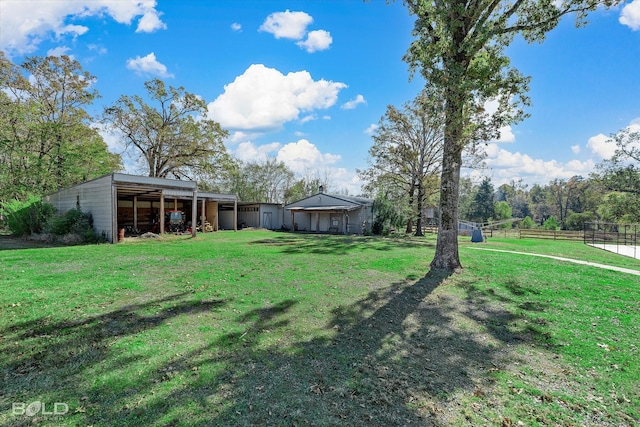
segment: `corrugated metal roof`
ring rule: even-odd
[[[198,198],[201,199],[210,199],[218,201],[236,201],[237,199],[237,195],[233,194],[226,194],[206,192],[198,192]]]
[[[168,188],[176,188],[194,191],[197,187],[196,181],[187,181],[164,178],[142,176],[117,173],[112,173],[112,179],[114,183],[132,184]]]
[[[321,206],[299,207],[289,207],[285,209],[291,210],[300,211],[350,211],[355,210],[360,208],[360,206],[347,206],[341,205],[343,206]]]
[[[321,197],[325,196],[329,198],[334,199],[334,203],[342,201],[343,202],[352,203],[359,206],[359,207],[364,206],[372,205],[374,200],[366,198],[361,197],[357,197],[337,195],[325,193],[317,193],[313,195],[291,203],[285,206],[286,209],[292,209],[286,206],[291,206],[293,207],[305,204],[305,202],[316,197]]]

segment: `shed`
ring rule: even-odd
[[[272,230],[278,230],[282,228],[284,211],[282,204],[272,203],[262,203],[240,202],[238,204],[238,223],[240,228],[247,227],[262,228]]]
[[[322,233],[351,234],[363,234],[370,231],[374,219],[373,206],[373,199],[358,197],[326,194],[322,192],[287,205],[283,208],[290,213],[284,215],[285,226],[294,231],[302,231]]]
[[[55,206],[59,213],[63,213],[75,208],[92,214],[95,232],[103,235],[106,240],[113,243],[117,241],[118,230],[123,229],[133,233],[151,231],[154,227],[160,230],[164,229],[165,212],[169,210],[179,210],[185,212],[189,225],[205,220],[209,222],[214,230],[220,229],[219,213],[224,207],[232,210],[236,219],[237,207],[237,196],[232,194],[221,194],[198,191],[196,182],[161,178],[139,176],[119,173],[113,173],[99,178],[69,187],[47,196],[45,200]],[[229,228],[237,229],[237,222],[232,220]],[[196,227],[192,227],[194,235]]]

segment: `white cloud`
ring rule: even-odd
[[[490,143],[485,148],[486,156],[485,163],[496,186],[520,179],[526,184],[545,184],[555,179],[568,179],[577,175],[585,176],[594,170],[596,163],[590,159],[585,161],[573,160],[564,163],[556,160],[549,160],[537,159],[519,152],[513,152],[503,149],[496,143]],[[467,175],[474,177],[480,177],[486,175],[487,171],[479,170],[467,171]]]
[[[256,133],[251,133],[239,131],[233,131],[227,141],[225,142],[232,144],[232,145],[236,144],[240,142],[248,141],[256,138],[260,136],[260,134]]]
[[[313,18],[305,12],[292,12],[287,9],[285,12],[275,12],[269,15],[260,27],[259,30],[273,34],[276,38],[285,38],[299,40],[303,38],[306,33],[307,26],[313,22]]]
[[[273,153],[276,153],[281,146],[281,143],[275,142],[258,146],[254,145],[251,141],[246,141],[239,144],[237,148],[233,152],[236,158],[245,162],[261,162],[266,160],[269,156],[273,157]]]
[[[67,25],[62,28],[61,28],[57,31],[57,35],[59,36],[63,34],[71,34],[75,37],[82,35],[88,32],[89,28],[85,26],[77,25]]]
[[[526,154],[506,150],[497,142],[487,144],[484,149],[486,155],[485,164],[488,170],[465,170],[465,175],[474,178],[482,178],[489,175],[496,186],[516,180],[522,179],[524,183],[529,185],[538,184],[546,184],[555,179],[568,179],[576,175],[587,176],[595,170],[597,164],[604,159],[609,159],[615,154],[616,145],[612,138],[603,134],[599,134],[589,138],[586,147],[591,157],[585,160],[572,159],[562,162],[555,160],[547,160],[534,158]],[[640,130],[640,117],[631,121],[627,129],[632,132]],[[582,150],[580,145],[575,145],[570,147],[574,155],[580,154]]]
[[[379,127],[379,125],[375,124],[371,124],[368,128],[364,130],[364,133],[371,135],[373,135],[375,132]]]
[[[152,75],[166,78],[173,77],[173,75],[167,71],[167,67],[161,63],[157,61],[154,51],[143,57],[138,56],[134,59],[127,59],[127,68],[134,71],[138,74],[143,75]]]
[[[242,30],[242,28],[241,24],[235,22],[231,24],[231,29],[238,32]]]
[[[311,114],[301,118],[299,121],[302,124],[312,121],[317,119],[317,116],[315,114]]]
[[[225,128],[243,130],[272,130],[280,128],[284,123],[298,119],[301,112],[311,112],[318,109],[325,109],[334,105],[340,90],[346,87],[345,83],[327,81],[322,79],[315,82],[307,71],[292,72],[285,75],[275,69],[266,67],[261,64],[253,64],[241,75],[236,78],[233,82],[225,86],[225,91],[208,105],[209,117],[218,122]]]
[[[499,136],[497,140],[491,141],[493,142],[510,143],[515,142],[516,138],[515,135],[512,130],[511,126],[507,125],[502,127],[499,130]]]
[[[93,123],[92,126],[96,129],[103,139],[106,144],[109,151],[113,153],[119,154],[123,152],[126,148],[122,141],[117,133],[111,131],[104,125],[100,123]]]
[[[616,148],[616,142],[610,137],[601,133],[591,137],[585,146],[590,150],[592,154],[596,155],[599,158],[596,160],[603,160],[610,159],[615,154]],[[640,132],[640,116],[639,118],[633,119],[626,128],[630,132]]]
[[[140,19],[135,33],[142,33],[140,32],[150,33],[159,30],[163,30],[167,28],[167,25],[160,20],[160,13],[155,10],[147,10],[144,14]]]
[[[307,38],[302,41],[298,41],[296,44],[300,47],[311,53],[318,51],[325,50],[329,48],[333,40],[329,32],[324,30],[316,30],[308,33]]]
[[[499,134],[498,138],[489,142],[511,143],[515,142],[516,138],[514,134],[510,125],[505,125],[499,129]],[[486,114],[489,116],[491,116],[496,113],[499,107],[499,103],[498,99],[493,99],[485,102],[484,106]]]
[[[366,104],[366,100],[364,98],[361,94],[358,94],[355,98],[343,104],[340,108],[343,109],[354,109],[360,104]]]
[[[328,153],[321,153],[316,146],[305,139],[300,139],[299,141],[286,144],[278,151],[277,160],[284,162],[290,169],[296,173],[302,174],[310,170],[314,170],[321,169],[334,164],[341,159],[340,155]]]
[[[270,157],[282,162],[299,177],[306,177],[311,175],[328,176],[332,188],[339,190],[347,189],[350,194],[360,194],[362,182],[354,171],[350,171],[345,168],[336,166],[337,162],[341,160],[341,156],[329,153],[323,153],[312,143],[305,139],[283,145],[278,142],[272,142],[267,144],[259,145],[247,140],[237,145],[236,149],[230,149],[231,153],[240,160],[247,162],[261,162]]]
[[[0,5],[0,50],[11,53],[25,54],[35,51],[41,41],[58,37],[64,34],[71,34],[75,37],[84,34],[89,30],[86,26],[79,25],[73,22],[87,17],[100,16],[110,16],[118,23],[130,25],[134,18],[141,17],[136,32],[154,31],[166,27],[159,19],[159,13],[155,10],[156,0],[140,0],[132,1],[110,0],[85,0],[63,1],[37,0],[26,1],[20,0],[1,0]]]
[[[614,155],[616,147],[615,143],[607,136],[603,134],[599,134],[589,138],[586,146],[592,153],[596,155],[601,159],[609,159]]]
[[[633,30],[640,30],[640,0],[633,0],[632,2],[627,4],[622,10],[619,20],[620,23],[629,27]]]
[[[48,50],[46,55],[49,56],[54,56],[58,57],[66,55],[68,55],[68,53],[71,49],[69,47],[65,46],[58,46],[58,47]],[[73,55],[69,55],[70,58],[73,59]]]

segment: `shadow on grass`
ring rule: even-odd
[[[296,235],[293,232],[286,235],[282,235],[269,239],[255,240],[252,244],[258,244],[278,246],[282,246],[282,252],[288,254],[345,254],[357,250],[365,250],[390,251],[401,248],[414,248],[418,245],[435,247],[435,242],[412,240],[397,238],[387,238],[376,236],[352,236],[312,234]]]
[[[52,399],[44,397],[54,395],[57,402],[76,402],[90,391],[79,386],[95,367],[101,366],[103,370],[118,369],[135,362],[138,358],[124,356],[110,347],[120,338],[145,333],[172,319],[182,315],[193,314],[219,309],[227,303],[223,300],[191,300],[186,298],[192,293],[184,292],[143,303],[125,306],[110,312],[77,320],[58,321],[47,318],[18,323],[0,331],[0,425],[29,425],[42,421],[37,415],[33,417],[9,415],[9,423],[2,423],[2,416],[10,413],[14,402],[31,402],[35,400],[53,404]],[[105,403],[97,399],[96,404],[101,405]],[[62,421],[54,416],[54,421]]]
[[[446,425],[438,420],[446,416],[437,402],[447,402],[456,392],[475,389],[477,385],[469,371],[503,363],[499,351],[456,323],[450,314],[459,302],[433,292],[448,277],[428,274],[416,282],[399,282],[377,289],[350,305],[334,308],[324,334],[306,334],[286,338],[282,343],[264,341],[271,331],[294,333],[289,327],[295,300],[287,300],[265,307],[238,314],[235,321],[244,328],[244,333],[228,332],[187,352],[179,352],[159,366],[154,364],[134,378],[114,378],[109,382],[91,384],[87,379],[96,368],[126,371],[127,365],[140,364],[140,356],[120,354],[109,346],[119,337],[153,332],[154,328],[181,314],[196,314],[222,308],[226,301],[191,301],[185,293],[74,322],[47,323],[43,320],[19,324],[0,334],[13,337],[1,344],[10,356],[1,368],[2,414],[11,402],[50,398],[58,402],[73,402],[68,415],[52,421],[86,425],[248,425],[427,425]],[[495,311],[467,314],[471,317],[497,318],[507,323],[509,314]],[[495,338],[508,343],[520,338],[503,329],[494,331]],[[31,425],[35,419],[9,416],[7,425]],[[30,349],[34,338],[49,342]],[[162,307],[147,315],[140,314],[156,307]]]

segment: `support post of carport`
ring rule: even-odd
[[[205,203],[206,203],[205,199],[202,199],[201,216],[200,218],[201,222],[202,231],[204,234],[205,230],[205,218],[206,220],[205,211]]]
[[[165,209],[164,194],[164,190],[161,190],[160,197],[160,219],[159,217],[160,223],[160,227],[159,234],[163,234],[165,229]]]
[[[193,193],[192,212],[192,224],[191,228],[192,230],[191,234],[194,238],[196,237],[197,215],[197,191],[196,189]]]
[[[111,243],[118,243],[118,239],[119,233],[117,219],[118,205],[118,201],[117,188],[115,184],[112,184],[111,188],[112,208],[111,217],[112,215],[112,222]]]
[[[234,231],[237,231],[237,197],[234,201],[234,216],[233,214],[234,222]]]
[[[136,196],[134,196],[133,202],[134,222],[134,233],[137,233],[138,227],[138,197]]]

